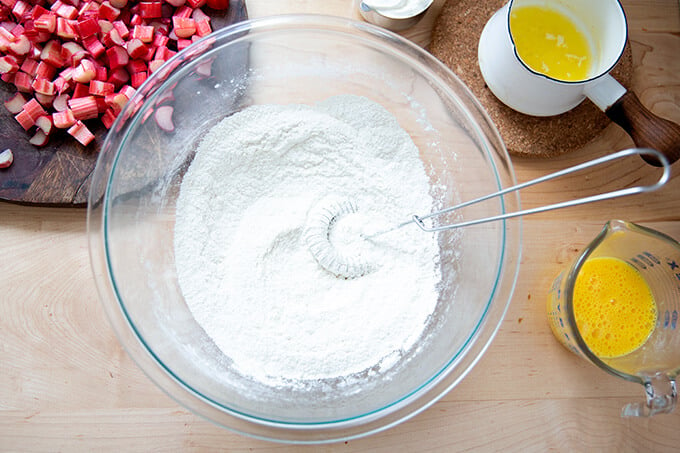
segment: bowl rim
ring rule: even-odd
[[[91,263],[100,298],[120,343],[139,368],[166,394],[191,411],[222,427],[260,439],[297,443],[326,443],[357,438],[385,430],[414,416],[431,406],[460,382],[481,358],[498,331],[508,309],[517,280],[521,253],[521,218],[503,220],[501,248],[495,281],[482,315],[462,346],[436,373],[416,388],[387,405],[363,414],[343,419],[318,422],[293,422],[270,420],[244,413],[219,403],[199,392],[178,376],[154,353],[128,315],[118,289],[110,260],[108,233],[111,182],[117,167],[117,161],[126,139],[121,139],[121,146],[114,146],[111,134],[107,134],[93,176],[93,189],[89,193],[87,221]],[[492,155],[494,150],[499,153],[511,182],[515,181],[514,170],[505,146],[495,126],[475,96],[452,71],[428,52],[397,34],[365,22],[339,17],[309,14],[287,14],[246,20],[214,32],[171,58],[166,64],[179,63],[208,40],[216,41],[242,37],[261,30],[299,29],[324,32],[343,33],[376,40],[394,52],[422,62],[429,75],[443,85],[453,82],[463,91],[467,102],[485,124],[493,137],[480,130],[473,131],[480,137],[494,140],[498,146],[485,150],[494,172],[496,186],[501,188],[500,171]],[[144,83],[116,120],[111,130],[122,130],[126,119],[138,121],[138,115],[130,111],[135,102],[152,102],[153,85],[159,76],[153,73]],[[247,428],[235,427],[218,416],[215,411],[244,422]],[[291,432],[304,435],[292,438],[265,433],[261,428],[272,428],[278,433]],[[500,290],[506,291],[505,301],[495,299]],[[519,194],[511,194],[512,200],[519,206]],[[462,371],[446,383],[455,370]],[[501,210],[505,213],[505,201],[501,199]],[[389,418],[402,410],[406,412]],[[229,45],[232,41],[226,41],[222,46]],[[201,408],[196,408],[195,402],[199,402]],[[480,127],[473,121],[472,127]]]

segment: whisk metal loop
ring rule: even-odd
[[[648,148],[631,148],[585,162],[496,192],[437,211],[423,216],[412,215],[412,221],[425,232],[435,232],[512,218],[599,201],[630,195],[654,191],[663,186],[670,178],[670,165],[668,160],[661,152]],[[646,155],[654,157],[660,162],[663,168],[663,173],[656,183],[651,185],[630,187],[613,191],[524,210],[478,219],[433,227],[429,227],[424,224],[425,219],[436,217],[497,197],[531,186],[569,174],[616,160],[628,157],[633,155]]]

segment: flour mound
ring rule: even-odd
[[[203,139],[181,185],[175,223],[175,259],[180,287],[191,313],[239,373],[267,383],[339,378],[371,370],[377,373],[392,366],[420,338],[438,301],[439,253],[435,238],[410,225],[375,239],[368,249],[362,242],[353,242],[359,224],[370,224],[373,218],[381,226],[402,223],[413,212],[428,212],[434,204],[428,179],[415,144],[387,110],[364,97],[337,96],[315,105],[254,105],[221,121]],[[370,274],[351,280],[335,277],[320,267],[308,250],[304,238],[305,221],[310,208],[327,195],[356,200],[359,211],[338,224],[331,241],[349,253],[366,253],[380,265]]]

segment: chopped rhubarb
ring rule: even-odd
[[[46,12],[39,17],[34,20],[34,26],[37,30],[50,33],[54,33],[56,29],[57,17],[55,13],[51,12]]]
[[[22,110],[28,114],[32,119],[34,121],[41,116],[47,115],[47,113],[37,100],[32,98],[23,106]]]
[[[21,65],[20,70],[25,73],[29,75],[34,76],[37,74],[37,70],[39,62],[36,60],[32,58],[26,58]]]
[[[35,125],[35,121],[27,111],[23,110],[15,115],[15,118],[20,125],[25,129],[23,130],[28,130]]]
[[[51,108],[53,101],[56,96],[57,95],[48,95],[36,92],[34,95],[36,100],[40,103],[43,107],[48,109]]]
[[[153,42],[154,32],[154,28],[151,26],[139,25],[135,25],[132,30],[131,37],[134,39],[138,39],[142,42],[147,44]]]
[[[107,20],[112,21],[116,20],[120,16],[121,10],[111,5],[111,2],[105,1],[100,4],[98,13],[100,17]]]
[[[100,31],[98,22],[94,18],[90,17],[88,19],[79,20],[76,24],[76,29],[81,39],[85,39],[94,35]]]
[[[5,107],[11,114],[16,114],[23,110],[23,106],[26,104],[26,100],[21,93],[17,92],[10,98],[4,102]]]
[[[16,58],[10,55],[7,55],[0,57],[0,73],[4,74],[7,73],[14,73],[18,71],[20,67]]]
[[[71,40],[75,39],[77,35],[75,27],[76,22],[73,20],[69,20],[62,17],[57,17],[57,30],[56,35],[65,40]]]
[[[9,51],[15,55],[19,56],[26,55],[30,52],[31,48],[31,43],[25,35],[21,35],[13,42],[9,42]]]
[[[31,139],[28,141],[34,146],[41,147],[46,145],[48,143],[49,139],[48,134],[47,134],[41,129],[37,129],[35,133]]]
[[[70,98],[69,94],[64,93],[64,94],[57,95],[53,101],[52,106],[56,112],[61,112],[68,109],[68,101]]]
[[[89,53],[95,58],[97,58],[104,54],[106,49],[102,43],[98,39],[95,35],[84,38],[82,41],[84,46]]]
[[[32,87],[36,93],[39,93],[48,96],[54,95],[56,91],[53,83],[46,79],[37,78],[32,82]]]
[[[140,16],[146,19],[151,18],[158,18],[162,17],[162,1],[143,1],[138,4],[139,8],[139,12]]]
[[[74,116],[77,120],[85,120],[95,118],[97,118],[99,113],[97,102],[94,96],[87,96],[68,100],[68,105]]]
[[[107,109],[101,119],[102,122],[104,126],[108,129],[110,129],[114,122],[117,116],[112,109]]]
[[[86,147],[95,137],[85,125],[82,121],[78,120],[77,119],[76,123],[67,130],[68,134],[72,136],[80,143]]]
[[[12,165],[13,161],[13,152],[9,148],[0,152],[0,169],[8,168],[8,167]]]
[[[131,84],[134,89],[139,88],[147,78],[148,76],[147,71],[142,71],[144,72],[138,72],[131,74]]]
[[[41,116],[35,120],[35,125],[47,135],[51,134],[53,127],[52,117],[50,115]]]
[[[90,82],[89,89],[89,93],[96,96],[105,96],[114,93],[115,88],[114,84],[100,81],[98,80],[94,80]]]
[[[15,74],[14,83],[18,91],[29,93],[31,93],[33,90],[31,86],[33,80],[31,76],[21,71],[20,71]]]
[[[128,0],[110,0],[111,5],[115,7],[121,9],[128,5]]]
[[[135,59],[141,58],[142,56],[146,55],[148,50],[146,45],[141,40],[137,38],[132,38],[127,44],[127,51],[130,58]]]
[[[112,83],[117,89],[130,81],[130,76],[127,70],[123,67],[119,67],[111,71],[111,72],[106,82]]]
[[[187,0],[187,2],[186,2],[190,7],[195,9],[203,6],[206,4],[207,0]]]
[[[76,83],[73,90],[71,98],[73,99],[78,98],[85,97],[89,95],[89,86],[83,83]]]
[[[57,40],[49,40],[45,45],[42,50],[40,55],[40,59],[50,64],[56,68],[62,67],[66,62],[65,55],[69,55],[70,51],[66,47],[62,47],[61,43]]]
[[[173,23],[173,30],[175,34],[179,38],[188,38],[196,33],[196,25],[194,19],[175,16],[174,15],[172,19]]]
[[[114,29],[116,29],[121,37],[123,39],[127,39],[129,36],[129,29],[125,23],[122,21],[118,20],[113,22]]]
[[[35,77],[38,79],[45,79],[52,80],[56,73],[56,68],[52,65],[45,61],[41,61],[37,66]]]
[[[210,26],[210,21],[206,19],[201,19],[203,20],[196,21],[196,33],[199,37],[203,37],[209,35],[212,31],[211,24]]]
[[[95,65],[93,61],[88,59],[83,59],[78,66],[74,68],[73,75],[72,77],[74,81],[81,83],[87,83],[96,78],[96,69]]]
[[[66,110],[58,112],[53,113],[52,118],[54,127],[61,129],[65,129],[70,127],[75,124],[76,119],[71,110],[67,108]]]

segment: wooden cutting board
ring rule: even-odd
[[[90,177],[94,169],[100,148],[104,141],[106,130],[98,119],[87,123],[95,135],[95,140],[85,148],[63,131],[57,131],[47,146],[40,148],[35,147],[29,143],[30,134],[26,133],[10,113],[0,105],[0,151],[6,148],[12,149],[14,156],[14,162],[8,169],[0,169],[0,201],[5,201],[28,205],[62,207],[86,207]],[[210,14],[213,31],[247,19],[245,0],[230,0],[230,5],[226,12],[214,12]],[[0,81],[0,101],[4,102],[16,91],[13,86]],[[232,64],[246,66],[248,61],[237,61]]]

